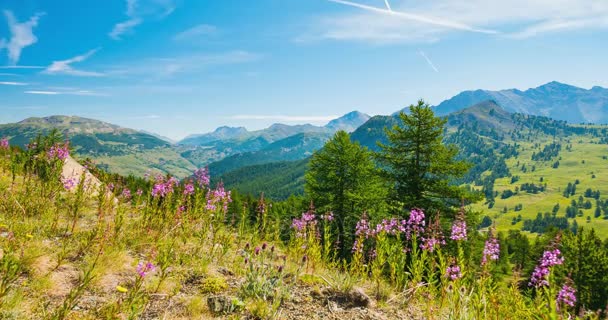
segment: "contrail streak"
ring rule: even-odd
[[[430,59],[423,51],[419,50],[419,54],[425,59],[428,64],[435,72],[439,73],[439,71],[438,69]]]
[[[480,29],[461,23],[447,20],[439,18],[404,12],[387,9],[383,9],[371,6],[361,4],[345,0],[328,0],[328,1],[359,8],[370,11],[386,14],[390,14],[404,19],[416,21],[433,25],[454,29],[487,34],[495,34],[499,31],[484,29]]]

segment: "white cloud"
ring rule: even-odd
[[[180,41],[187,40],[203,36],[215,35],[218,31],[216,26],[205,24],[201,24],[190,28],[175,35],[173,39],[176,41]]]
[[[117,40],[122,39],[122,36],[126,34],[132,33],[135,27],[143,23],[145,19],[151,18],[162,19],[171,14],[172,14],[176,7],[174,0],[126,0],[126,8],[125,15],[129,18],[114,25],[112,31],[108,34],[112,39]]]
[[[98,77],[103,75],[102,73],[96,72],[79,70],[72,67],[71,64],[85,61],[99,50],[99,48],[88,51],[87,53],[65,60],[57,61],[53,61],[51,65],[46,68],[42,73],[51,74],[63,74],[77,76]]]
[[[86,90],[61,91],[57,90],[29,90],[23,92],[27,94],[42,95],[65,95],[86,96],[107,96],[106,94],[100,93],[94,91]]]
[[[28,85],[28,83],[18,82],[1,81],[0,80],[0,85],[18,86],[24,86]]]
[[[109,34],[111,38],[116,40],[120,40],[122,35],[131,32],[133,28],[137,26],[143,22],[143,20],[139,18],[133,18],[120,23],[117,23]]]
[[[419,53],[425,60],[430,67],[437,73],[439,73],[439,71],[438,69],[428,56],[426,55],[424,51],[420,50]]]
[[[544,21],[540,23],[531,25],[523,30],[509,35],[511,38],[520,39],[528,38],[540,35],[544,33],[549,33],[563,31],[591,28],[608,28],[608,15],[603,17],[566,20],[558,19],[556,20]]]
[[[229,117],[230,119],[243,120],[270,120],[274,121],[295,122],[302,122],[306,121],[313,122],[325,122],[330,121],[339,117],[335,115],[323,116],[299,116],[277,115],[249,115],[243,114],[241,115],[236,115]]]
[[[17,65],[14,65],[10,66],[0,66],[0,69],[43,69],[46,67],[40,66],[31,66]]]
[[[509,38],[523,38],[536,36],[551,32],[565,32],[575,30],[593,30],[608,29],[608,1],[602,0],[440,0],[429,1],[392,0],[390,4],[391,10],[382,6],[382,0],[327,0],[344,6],[344,10],[316,18],[307,32],[296,39],[300,41],[316,41],[325,39],[347,41],[354,41],[379,44],[402,43],[425,43],[437,41],[453,32],[497,32]]]
[[[54,91],[42,91],[32,90],[30,91],[25,91],[23,92],[29,94],[44,95],[58,95],[61,93]]]
[[[6,9],[4,12],[9,28],[11,35],[10,40],[2,39],[0,41],[0,49],[7,48],[9,60],[11,64],[17,64],[20,58],[23,49],[34,44],[38,41],[37,37],[33,34],[33,30],[38,24],[39,18],[45,14],[43,13],[38,13],[33,16],[26,22],[19,22],[12,12]]]
[[[194,54],[168,58],[162,58],[148,59],[141,61],[136,61],[117,66],[113,69],[108,71],[107,74],[118,76],[131,76],[133,75],[155,77],[168,77],[182,73],[193,73],[201,71],[211,67],[223,65],[228,65],[252,62],[262,58],[259,54],[252,53],[247,51],[232,51],[228,52],[213,54]]]

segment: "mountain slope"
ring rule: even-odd
[[[226,173],[220,176],[219,180],[221,180],[227,188],[236,190],[241,193],[253,195],[257,197],[260,192],[264,192],[265,197],[273,199],[286,199],[292,195],[302,195],[304,192],[304,175],[307,169],[309,158],[296,161],[275,162],[243,167]]]
[[[351,132],[355,130],[360,126],[370,119],[369,115],[362,113],[358,111],[353,111],[348,113],[341,117],[330,121],[325,127],[330,129],[333,131],[343,130],[347,132]]]
[[[509,112],[546,116],[558,120],[563,120],[573,123],[608,123],[608,88],[595,87],[589,90],[553,81],[541,86],[523,91],[516,89],[512,89],[496,91],[485,90],[465,91],[441,103],[434,108],[437,115],[445,115],[486,100],[493,100]]]
[[[70,143],[75,153],[82,158],[88,157],[95,161],[98,165],[110,171],[126,175],[131,174],[142,176],[149,167],[162,172],[169,172],[178,176],[187,176],[191,170],[195,169],[191,163],[182,157],[165,141],[146,133],[121,127],[101,121],[73,116],[51,116],[40,118],[29,118],[17,123],[0,125],[0,136],[9,138],[11,144],[23,147],[32,139],[41,134],[48,134],[51,130],[56,129],[61,132]]]
[[[299,160],[311,156],[313,152],[323,147],[326,141],[333,135],[329,133],[300,133],[275,142],[258,151],[241,153],[229,156],[217,162],[211,163],[209,166],[210,172],[215,175],[219,175],[243,167],[271,162]]]

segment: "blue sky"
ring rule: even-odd
[[[175,138],[209,131],[220,125],[238,125],[257,130],[276,122],[322,124],[334,117],[356,109],[371,114],[389,114],[422,98],[434,105],[467,89],[530,88],[555,80],[586,88],[598,85],[608,88],[608,1],[602,0],[387,0],[115,0],[93,1],[61,0],[4,0],[0,7],[0,123],[13,122],[31,116],[62,114],[90,117]]]

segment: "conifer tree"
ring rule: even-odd
[[[380,210],[387,194],[373,162],[371,153],[356,142],[352,142],[348,134],[344,131],[338,131],[326,145],[312,156],[309,165],[309,169],[306,174],[305,189],[306,194],[313,200],[318,212],[333,212],[337,228],[337,241],[339,249],[339,256],[346,257],[350,251],[350,245],[354,240],[352,235],[356,223],[364,212],[371,214]]]
[[[428,104],[421,100],[415,105],[410,105],[408,114],[402,111],[399,115],[400,123],[391,129],[387,129],[388,144],[379,144],[381,151],[375,155],[381,165],[382,175],[391,186],[390,195],[391,204],[399,211],[406,212],[412,208],[422,208],[432,214],[438,210],[444,212],[453,212],[461,203],[462,199],[473,200],[479,199],[469,193],[465,189],[450,183],[452,179],[460,177],[471,167],[467,162],[456,159],[458,152],[455,146],[443,144],[445,119],[436,116]]]

